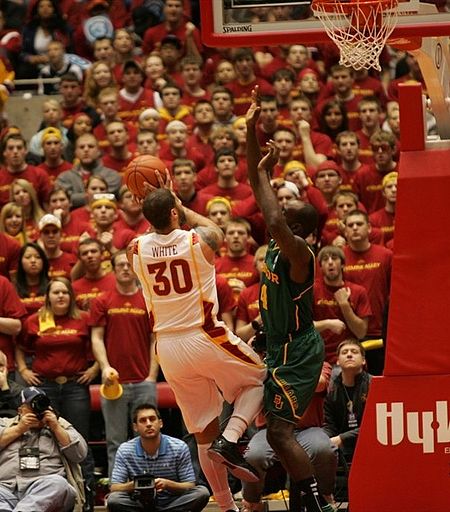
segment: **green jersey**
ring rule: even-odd
[[[280,250],[275,241],[271,240],[269,245],[261,278],[259,304],[262,318],[268,340],[281,344],[285,343],[288,339],[306,331],[313,326],[312,308],[313,304],[314,260],[313,256],[310,261],[310,271],[307,280],[302,284],[294,282],[290,276],[290,263],[282,257]]]

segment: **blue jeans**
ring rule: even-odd
[[[110,478],[111,476],[116,452],[120,444],[128,440],[128,435],[129,427],[132,422],[132,417],[135,407],[142,403],[148,403],[157,405],[157,399],[156,382],[143,381],[136,383],[128,383],[122,384],[123,388],[123,394],[118,400],[107,400],[102,397],[101,402],[102,411],[105,423],[105,431],[107,444],[108,464],[108,472]]]
[[[90,395],[88,385],[79,384],[75,381],[70,381],[64,384],[59,384],[55,382],[44,379],[43,384],[39,386],[47,395],[50,400],[52,407],[65,419],[70,422],[73,426],[84,438],[88,443],[89,439],[90,413]],[[80,463],[87,486],[91,489],[95,488],[94,471],[94,460],[90,448],[86,458],[81,464]]]

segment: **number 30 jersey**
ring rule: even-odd
[[[209,330],[217,325],[217,317],[218,305],[214,265],[208,262],[202,252],[199,235],[193,230],[188,231],[176,229],[167,235],[152,233],[139,237],[135,246],[133,257],[133,263],[134,269],[142,285],[144,295],[151,322],[153,332],[165,331],[177,331],[191,329],[197,327]]]

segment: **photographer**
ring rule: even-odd
[[[87,445],[83,438],[66,420],[57,417],[46,394],[36,387],[28,387],[21,392],[21,405],[15,418],[0,418],[0,510],[7,512],[49,512],[55,510],[66,512],[74,510],[81,511],[84,500],[81,473],[78,465],[87,455]]]
[[[205,507],[209,499],[209,493],[206,487],[195,484],[195,478],[190,454],[186,442],[160,433],[162,422],[159,411],[153,404],[141,404],[135,410],[133,420],[133,429],[138,435],[133,439],[122,444],[118,449],[112,474],[111,493],[107,501],[107,505],[110,512],[152,511],[161,511],[180,512],[184,511],[199,512]]]

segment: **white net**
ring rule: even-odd
[[[398,0],[365,1],[361,0],[350,1],[326,0],[313,0],[312,5],[313,13],[323,24],[328,36],[333,40],[340,50],[340,64],[357,69],[355,70],[374,68],[380,71],[379,57],[383,48],[397,23],[398,15]]]

